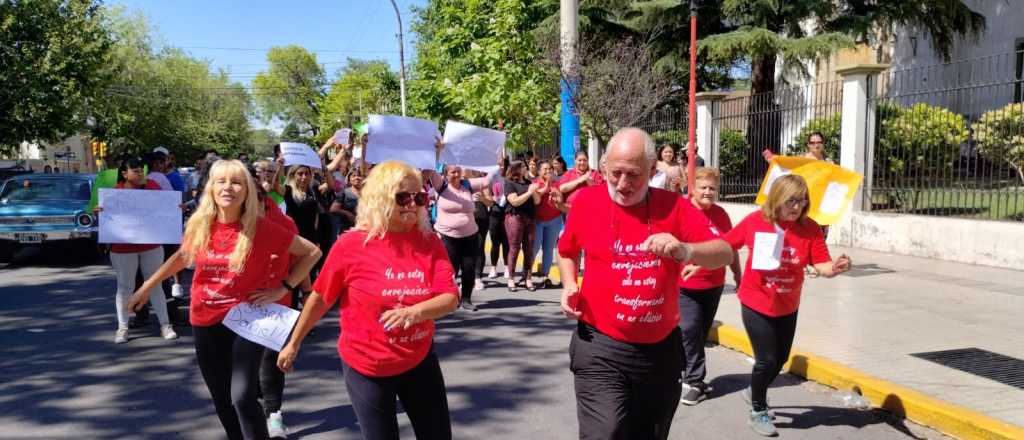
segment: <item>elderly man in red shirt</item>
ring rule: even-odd
[[[723,267],[732,261],[732,248],[711,233],[706,219],[689,203],[676,194],[647,186],[657,162],[655,146],[649,135],[638,128],[625,128],[609,140],[606,156],[605,185],[594,185],[580,190],[568,216],[568,224],[559,243],[560,265],[564,285],[561,303],[564,315],[579,322],[570,344],[570,368],[573,372],[581,439],[666,439],[680,397],[683,360],[678,303],[678,281],[681,268],[687,262],[709,268]],[[578,287],[576,278],[581,251],[587,268],[582,285]],[[576,210],[587,215],[572,215]]]

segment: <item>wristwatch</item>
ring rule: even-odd
[[[291,285],[286,281],[288,280],[282,280],[281,284],[284,287],[289,291],[294,291],[295,289],[295,287]]]

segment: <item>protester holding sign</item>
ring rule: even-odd
[[[115,302],[118,325],[114,340],[114,344],[127,343],[129,327],[128,310],[125,306],[125,296],[134,291],[136,284],[136,274],[141,269],[142,277],[150,277],[157,271],[164,259],[164,252],[161,244],[134,244],[112,243],[110,251],[110,259],[117,278],[117,290],[115,296]],[[144,161],[138,157],[124,159],[118,169],[116,189],[127,189],[162,190],[155,181],[148,179],[144,171]],[[161,336],[165,339],[174,339],[178,337],[169,320],[165,296],[159,284],[149,289],[144,290],[161,326]],[[98,206],[93,210],[98,213],[103,210],[102,206]]]
[[[567,318],[579,320],[570,345],[570,368],[573,374],[581,439],[666,439],[680,398],[683,355],[680,332],[677,285],[681,264],[688,261],[714,269],[730,263],[732,250],[710,232],[705,219],[679,195],[647,186],[657,161],[654,143],[642,129],[628,128],[617,132],[608,143],[606,185],[582,189],[570,209],[567,226],[559,242],[560,266],[563,285],[561,308]],[[585,258],[586,270],[581,288],[576,282],[581,252]]]
[[[385,161],[370,171],[361,196],[356,228],[343,234],[331,251],[291,337],[278,358],[278,366],[285,372],[291,371],[304,338],[335,302],[340,300],[340,333],[338,343],[344,379],[363,437],[367,439],[398,439],[396,397],[409,417],[417,439],[445,440],[452,438],[446,391],[438,360],[432,349],[435,320],[454,311],[458,302],[458,292],[453,282],[453,269],[442,243],[427,227],[426,212],[427,197],[418,171],[403,162]]]
[[[725,284],[725,268],[708,270],[694,264],[689,264],[684,267],[679,284],[681,324],[685,367],[683,378],[684,388],[681,403],[688,405],[695,405],[704,397],[707,387],[704,381],[706,374],[705,354],[704,345],[713,322]],[[713,235],[722,236],[733,228],[727,212],[717,204],[720,176],[717,169],[701,167],[695,171],[694,193],[687,199],[705,218]],[[734,250],[733,260],[730,266],[736,286],[740,285],[742,271],[738,256]]]
[[[444,178],[433,172],[427,172],[433,187],[437,189],[437,217],[433,227],[441,236],[453,267],[458,267],[461,274],[461,307],[466,310],[477,311],[471,297],[475,285],[476,269],[476,259],[478,244],[478,227],[475,218],[476,209],[473,199],[473,193],[478,192],[492,184],[496,175],[496,171],[485,176],[471,179],[464,179],[462,167],[447,164],[444,170]],[[443,144],[438,141],[438,149],[443,148]]]
[[[737,293],[742,306],[742,319],[755,355],[750,387],[742,393],[752,406],[748,423],[757,434],[768,436],[777,435],[767,403],[767,389],[788,359],[795,331],[805,266],[813,265],[821,275],[829,278],[850,270],[852,262],[845,254],[833,260],[817,223],[807,217],[809,202],[807,185],[802,177],[795,175],[786,175],[775,181],[761,210],[750,214],[724,237],[734,250],[746,245],[750,251],[743,277]]]
[[[235,160],[219,160],[210,167],[208,182],[198,209],[188,221],[181,250],[170,259],[133,295],[128,307],[133,309],[141,305],[145,291],[159,284],[162,280],[192,264],[195,268],[191,290],[190,320],[193,327],[198,365],[211,395],[218,417],[230,439],[268,438],[267,426],[262,407],[257,399],[256,390],[263,347],[237,335],[221,323],[233,306],[246,301],[259,305],[278,301],[292,290],[294,285],[303,280],[320,256],[320,251],[312,243],[281,228],[263,216],[255,182],[242,162]],[[281,272],[274,268],[287,253],[293,261],[286,278],[268,281],[268,277]],[[280,284],[272,288],[263,288],[272,281]]]
[[[313,187],[313,173],[311,167],[304,165],[294,165],[288,168],[286,181],[282,182],[279,178],[275,177],[273,181],[275,185],[275,191],[282,195],[285,203],[285,213],[292,218],[298,228],[301,237],[313,243],[320,243],[319,226],[319,215],[321,211],[321,206],[319,202],[319,194]],[[301,287],[305,293],[309,290],[311,283],[303,280]],[[284,168],[282,161],[279,165],[279,170]]]

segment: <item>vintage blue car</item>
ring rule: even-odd
[[[88,174],[72,174],[68,173],[50,174],[31,173],[17,176],[5,181],[0,189],[0,262],[9,262],[18,249],[28,246],[60,246],[82,252],[87,256],[95,256],[98,249],[96,219],[87,209],[95,176]]]

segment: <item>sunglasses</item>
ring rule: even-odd
[[[413,202],[418,206],[425,206],[428,202],[428,196],[426,192],[400,192],[395,194],[395,201],[400,206],[406,206]]]
[[[801,208],[805,206],[809,203],[808,199],[804,198],[799,199],[793,198],[786,201],[785,204],[787,207],[794,208]]]

